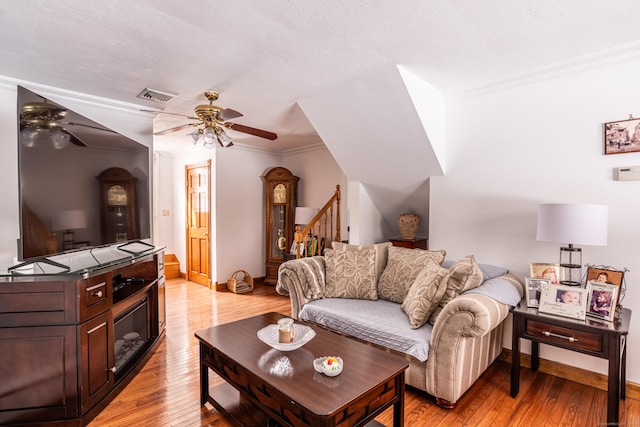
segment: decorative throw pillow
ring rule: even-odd
[[[370,249],[357,251],[340,251],[328,249],[325,251],[326,275],[326,281],[324,297],[366,299],[373,300],[377,300],[377,292],[375,279],[374,250]]]
[[[434,324],[441,311],[447,303],[463,292],[478,287],[483,281],[483,274],[473,255],[470,255],[455,262],[449,269],[447,275],[442,279],[447,283],[447,288],[443,297],[435,310],[431,315],[429,319],[430,324]]]
[[[375,262],[376,284],[387,263],[388,253],[388,248],[392,246],[392,242],[387,242],[369,245],[354,245],[334,241],[332,244],[332,249],[343,251],[353,251],[370,249],[374,249],[375,253]]]
[[[429,262],[433,262],[441,264],[446,254],[445,250],[433,251],[418,249],[412,249],[392,246],[388,248],[388,257],[387,264],[378,282],[377,288],[379,298],[399,303],[402,303],[410,287],[416,278],[419,272],[423,270]]]
[[[408,315],[411,328],[415,329],[419,328],[426,323],[430,316],[437,307],[446,290],[446,282],[442,280],[449,270],[431,261],[417,276],[410,288],[401,306],[402,310]]]

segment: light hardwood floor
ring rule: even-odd
[[[167,334],[160,346],[142,370],[120,394],[90,423],[89,427],[156,426],[232,426],[232,424],[208,404],[201,408],[199,402],[199,374],[198,343],[194,336],[196,330],[262,313],[273,311],[290,314],[289,298],[277,295],[272,286],[257,286],[252,293],[240,294],[212,291],[202,286],[179,279],[167,280]],[[598,389],[525,368],[521,370],[520,394],[514,399],[509,396],[509,363],[497,360],[461,399],[454,410],[439,409],[431,396],[410,388],[406,391],[405,408],[405,426],[416,426],[600,426],[606,426],[606,392]],[[640,401],[629,398],[621,403],[620,425],[640,426]],[[392,426],[392,411],[388,410],[376,419],[386,426]]]

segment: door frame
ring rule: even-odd
[[[207,286],[211,289],[213,285],[212,280],[212,260],[211,251],[212,247],[211,238],[211,229],[213,212],[211,210],[212,203],[211,180],[212,176],[211,165],[211,159],[209,159],[201,162],[185,165],[185,224],[186,266],[186,279],[190,280],[191,257],[189,227],[190,218],[189,187],[189,170],[192,169],[207,168],[208,179],[207,180],[207,199],[209,206],[208,224],[207,225],[209,232],[208,238],[209,238],[208,250],[206,256],[207,265],[209,266],[207,274]]]

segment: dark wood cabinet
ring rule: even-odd
[[[266,274],[264,284],[275,285],[277,281],[278,268],[285,260],[285,255],[290,249],[293,242],[294,228],[294,215],[297,198],[297,184],[300,179],[284,167],[277,167],[272,169],[264,176],[266,200],[266,263]]]
[[[413,249],[417,248],[422,249],[428,249],[428,240],[425,238],[418,238],[410,240],[408,239],[397,238],[393,239],[389,239],[393,246]]]
[[[122,259],[104,258],[110,261],[105,265],[52,276],[0,274],[0,352],[4,357],[0,370],[0,425],[48,424],[84,426],[105,407],[141,368],[159,344],[165,329],[164,255],[162,249],[154,249],[140,256],[123,254]],[[125,360],[118,348],[128,346]],[[82,257],[83,252],[76,252],[73,257]],[[130,340],[123,346],[124,339]]]

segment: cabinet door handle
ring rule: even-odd
[[[93,291],[92,296],[100,298],[103,297],[103,293],[100,289],[100,291],[94,292]]]
[[[110,371],[115,374],[117,369],[115,366],[109,369],[106,370]]]
[[[578,342],[577,338],[571,336],[567,336],[559,334],[554,333],[549,331],[543,331],[542,334],[548,337],[553,337],[567,340],[570,342]]]

